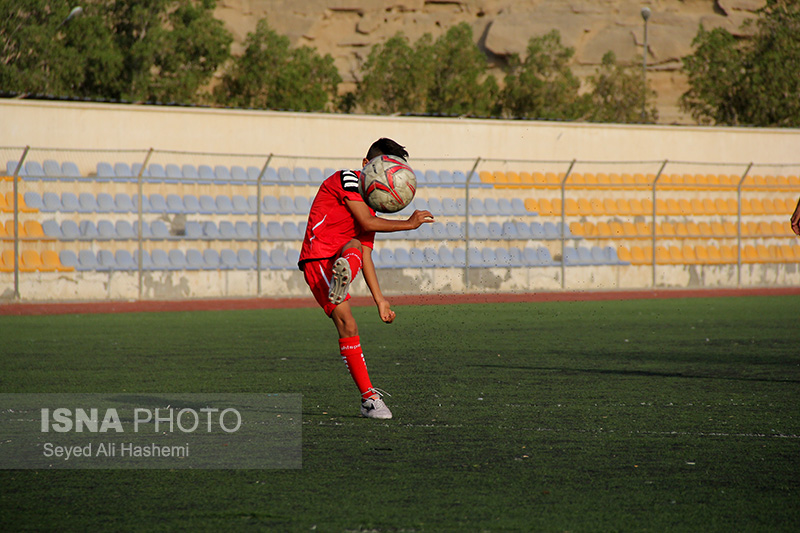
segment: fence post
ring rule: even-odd
[[[137,206],[138,228],[137,237],[138,243],[138,258],[137,262],[138,276],[138,297],[140,301],[143,296],[143,209],[143,176],[148,164],[154,150],[151,146],[137,175],[137,181],[138,199]]]
[[[257,288],[257,296],[260,296],[262,291],[262,283],[261,274],[262,270],[261,257],[261,244],[262,240],[261,229],[262,207],[262,180],[270,164],[273,154],[270,153],[257,179],[257,228],[256,235],[257,239],[256,252]]]
[[[561,183],[561,227],[559,231],[560,233],[561,257],[561,286],[562,290],[565,289],[565,275],[566,271],[565,262],[565,235],[566,231],[565,192],[566,183],[577,160],[573,159],[570,164]]]
[[[18,203],[19,185],[19,174],[30,149],[29,145],[24,148],[23,153],[15,169],[13,176],[13,213],[14,243],[13,247],[14,253],[14,300],[20,300],[19,281],[19,241],[20,237],[19,233],[19,207]]]
[[[657,207],[657,196],[656,192],[657,188],[657,184],[669,160],[664,160],[653,182],[652,199],[652,229],[651,227],[652,235],[652,280],[651,285],[655,290],[656,284],[656,269],[657,261],[656,257],[657,235],[656,229]]]
[[[476,169],[481,161],[479,156],[475,161],[472,168],[467,176],[465,187],[465,231],[464,235],[465,249],[465,268],[464,275],[465,291],[469,291],[470,286],[469,277],[469,245],[470,235],[469,231],[470,211],[470,201],[469,190],[472,178],[474,177]]]
[[[741,280],[742,258],[741,248],[742,240],[742,210],[741,206],[742,198],[742,190],[743,184],[753,165],[753,162],[750,162],[739,182],[737,185],[737,288],[741,287]]]

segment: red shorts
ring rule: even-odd
[[[337,258],[326,259],[310,261],[304,264],[303,272],[305,280],[318,304],[322,307],[325,312],[329,317],[338,304],[330,303],[329,297],[330,283],[333,272],[333,264]],[[347,294],[344,301],[350,300],[350,294]]]

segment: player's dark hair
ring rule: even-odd
[[[372,144],[367,153],[366,159],[371,160],[380,155],[390,155],[403,158],[404,160],[408,158],[408,153],[405,148],[389,138],[380,138]]]

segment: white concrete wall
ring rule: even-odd
[[[392,117],[354,115],[289,113],[257,111],[14,100],[0,100],[0,147],[29,145],[38,148],[107,149],[154,149],[217,153],[339,156],[360,158],[373,140],[381,136],[388,136],[407,146],[412,158],[473,158],[477,156],[494,159],[627,161],[675,160],[696,162],[763,163],[800,163],[800,130],[786,129],[725,128],[634,125],[606,125],[558,122]]]

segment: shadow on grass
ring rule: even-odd
[[[713,375],[689,374],[678,372],[664,372],[639,370],[609,369],[585,369],[554,367],[518,366],[491,364],[476,364],[464,366],[479,368],[491,368],[509,370],[544,371],[565,373],[582,374],[614,375],[623,376],[656,377],[688,379],[700,379],[757,382],[780,383],[800,383],[800,380],[792,379],[766,378],[739,376],[734,377],[730,376]]]

